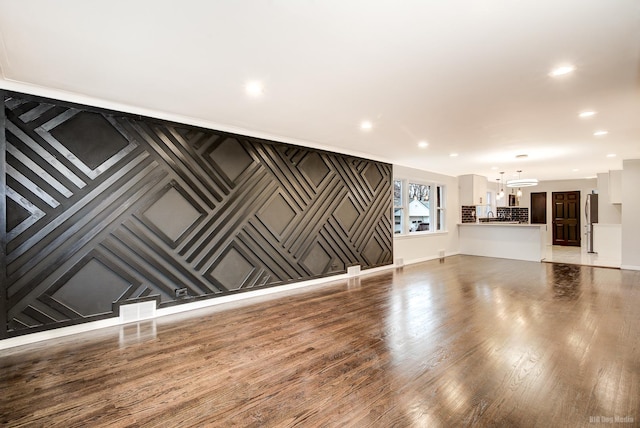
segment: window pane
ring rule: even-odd
[[[437,229],[435,230],[442,231],[445,229],[445,212],[442,208],[437,211]]]
[[[394,180],[394,207],[403,205],[402,204],[402,181],[400,180]]]
[[[403,226],[403,216],[404,218],[403,212],[404,210],[400,208],[401,209],[394,209],[394,233],[399,234],[403,232],[402,230]]]
[[[410,228],[410,232],[421,231],[426,231],[430,229],[430,223],[429,219],[430,215],[430,186],[426,185],[410,183],[409,186],[409,204]]]

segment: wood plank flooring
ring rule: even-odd
[[[574,426],[611,426],[608,417],[619,426],[640,426],[640,272],[571,265],[525,262],[456,255],[441,263],[433,261],[304,290],[227,305],[0,351],[0,426],[88,427],[111,426],[167,427],[207,426],[216,427],[303,427]]]

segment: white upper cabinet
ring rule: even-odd
[[[487,190],[487,177],[471,174],[458,176],[460,193],[460,205],[464,205],[468,206],[475,205],[485,205],[489,202],[486,200]]]
[[[622,170],[609,170],[609,202],[612,204],[622,204]]]

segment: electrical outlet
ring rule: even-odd
[[[185,286],[185,288],[179,288],[175,289],[175,297],[178,298],[184,298],[189,296],[188,290]]]

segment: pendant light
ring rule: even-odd
[[[523,171],[521,170],[517,170],[519,179],[509,180],[506,183],[507,187],[512,188],[516,188],[536,186],[539,183],[537,179],[521,179],[519,174]]]
[[[500,187],[499,183],[500,179],[498,179],[500,178],[496,179],[497,184],[496,189],[496,201],[500,200]]]
[[[503,180],[504,172],[500,172],[501,176],[500,181],[501,188],[499,193],[499,197],[501,200],[504,196],[505,195],[503,185]]]
[[[516,194],[519,199],[522,195],[522,191],[520,187],[518,187],[517,192]],[[523,170],[518,170],[518,178],[520,181],[520,175],[522,171]]]

